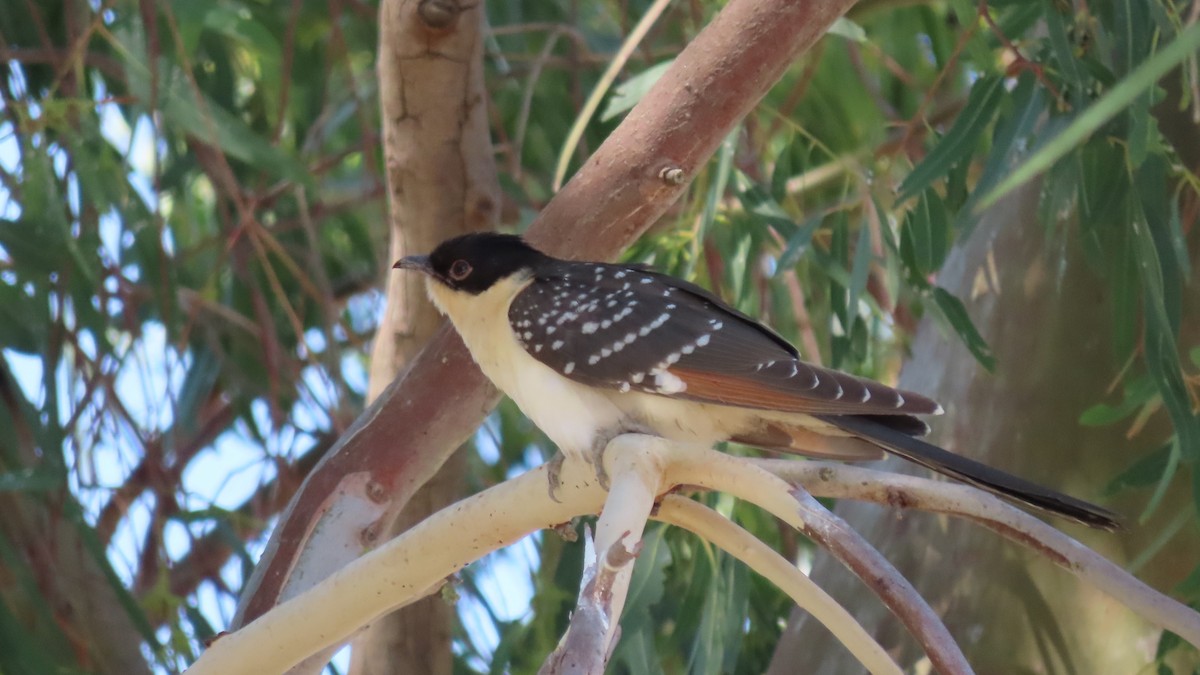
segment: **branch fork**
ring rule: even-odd
[[[815,496],[861,499],[967,517],[1049,558],[1054,563],[1090,582],[1151,621],[1200,647],[1200,614],[1154,591],[1093,551],[1042,522],[973,487],[824,462],[747,459],[645,435],[630,434],[614,438],[603,455],[603,468],[611,478],[610,490],[601,489],[594,465],[581,458],[568,458],[560,467],[555,501],[546,490],[549,472],[544,465],[446,508],[399,537],[352,562],[310,590],[278,606],[245,627],[218,640],[192,668],[192,673],[285,672],[310,654],[339,644],[377,617],[431,593],[464,566],[531,533],[586,514],[600,514],[577,607],[565,636],[539,672],[550,674],[602,673],[618,636],[618,625],[646,522],[651,518],[687,529],[738,558],[778,586],[828,628],[871,673],[899,674],[902,670],[854,618],[792,564],[739,526],[699,503],[671,492],[680,486],[723,491],[760,506],[825,547],[872,588],[918,640],[939,673],[970,673],[970,665],[937,615],[895,568],[846,524],[816,501]]]

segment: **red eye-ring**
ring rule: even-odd
[[[460,281],[466,278],[471,273],[473,269],[470,263],[462,259],[460,259],[453,262],[450,268],[449,273],[450,277],[456,281]]]

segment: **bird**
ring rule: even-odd
[[[1113,512],[954,453],[921,439],[930,428],[919,416],[942,414],[942,407],[929,397],[803,361],[797,349],[778,333],[699,286],[641,265],[565,260],[545,254],[517,235],[480,231],[447,239],[427,255],[404,256],[393,268],[423,272],[428,297],[455,328],[482,372],[558,447],[561,456],[582,457],[600,466],[598,458],[611,439],[626,433],[650,434],[675,442],[709,447],[726,440],[768,450],[843,461],[865,461],[895,455],[1023,506],[1102,529],[1118,530],[1120,518]]]

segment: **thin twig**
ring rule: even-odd
[[[655,0],[622,44],[597,82],[570,130],[561,150],[555,171],[553,189],[556,193],[562,186],[565,179],[568,164],[580,140],[587,125],[591,120],[601,101],[634,51],[669,4],[671,0]]]

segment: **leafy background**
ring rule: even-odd
[[[374,61],[378,7],[364,1],[68,2],[53,6],[13,0],[0,5],[0,484],[0,672],[96,672],[115,663],[97,648],[95,634],[56,597],[51,562],[68,546],[84,552],[80,568],[100,583],[79,585],[108,607],[143,669],[178,672],[229,619],[236,595],[278,513],[304,473],[363,408],[367,347],[379,316],[386,268],[386,213]],[[791,68],[657,227],[625,255],[702,283],[773,326],[825,364],[893,382],[919,320],[933,316],[989,370],[994,354],[970,320],[970,301],[938,286],[938,271],[997,195],[1041,170],[1039,214],[1048,238],[1076,236],[1110,296],[1112,363],[1122,374],[1077,423],[1115,426],[1130,437],[1130,465],[1103,494],[1132,493],[1144,522],[1180,484],[1194,496],[1132,564],[1197,537],[1200,339],[1185,328],[1200,205],[1200,159],[1197,6],[1170,2],[950,2],[864,2]],[[504,190],[504,228],[520,231],[552,195],[557,175],[580,164],[720,7],[704,0],[670,5],[608,87],[601,76],[651,2],[491,2],[485,57],[493,137]],[[615,672],[763,672],[791,607],[780,593],[722,553],[669,529],[652,527],[640,559]],[[533,672],[564,629],[581,568],[581,546],[548,533],[466,569],[457,588],[456,667],[462,672]],[[553,452],[546,440],[506,402],[477,435],[466,478],[474,491],[519,472]],[[812,551],[773,520],[717,494],[702,499],[804,565]],[[1200,568],[1180,571],[1175,596],[1200,602]],[[1148,420],[1167,417],[1167,436],[1144,432]],[[1164,635],[1158,657],[1186,648]],[[592,96],[601,103],[594,114],[580,115]]]

